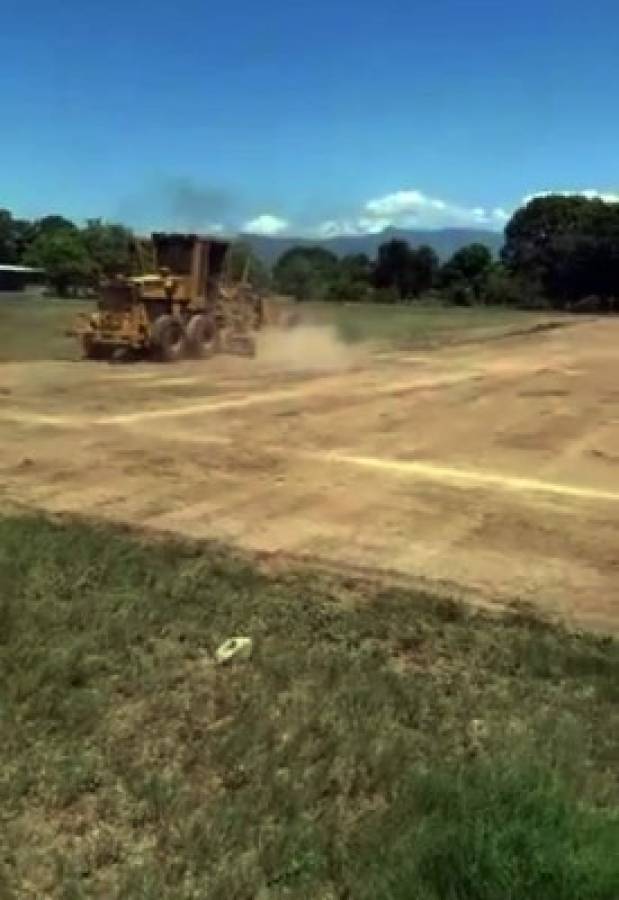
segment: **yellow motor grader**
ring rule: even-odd
[[[245,278],[235,284],[227,275],[227,259],[231,242],[218,238],[191,234],[153,233],[149,242],[136,242],[136,253],[143,274],[130,276],[118,276],[101,283],[97,308],[92,314],[78,316],[72,332],[80,341],[83,354],[86,358],[145,356],[165,361],[174,361],[184,357],[200,357],[222,352],[253,355],[255,351],[254,332],[264,324],[264,299],[248,285]],[[148,266],[144,261],[147,255],[152,258]]]

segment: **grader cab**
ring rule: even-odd
[[[79,317],[73,332],[80,340],[84,357],[93,358],[106,356],[145,355],[165,361],[174,361],[186,356],[199,357],[219,352],[228,352],[254,355],[254,332],[262,325],[263,311],[262,298],[253,291],[244,279],[235,283],[227,276],[227,260],[231,242],[218,238],[187,234],[154,233],[149,242],[136,243],[136,254],[142,274],[130,276],[118,276],[102,283],[96,311],[92,315]]]

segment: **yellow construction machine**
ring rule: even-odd
[[[207,356],[219,351],[253,355],[255,348],[254,332],[263,325],[264,307],[263,298],[251,288],[246,278],[233,282],[227,275],[227,260],[231,242],[216,237],[172,233],[153,233],[149,242],[136,242],[135,249],[141,275],[119,276],[101,283],[97,308],[92,314],[78,316],[72,332],[80,341],[83,354],[86,358],[145,356],[165,361],[174,361],[186,356],[195,357]],[[150,256],[150,265],[144,262]]]

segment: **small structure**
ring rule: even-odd
[[[39,285],[43,282],[45,274],[43,269],[27,267],[18,265],[0,264],[0,291],[11,292],[18,292],[24,290],[27,285],[35,284]]]

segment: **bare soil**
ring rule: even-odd
[[[256,360],[224,357],[169,366],[43,361],[0,365],[0,495],[6,507],[18,504],[54,512],[73,512],[197,538],[218,538],[282,561],[304,559],[330,567],[415,579],[489,603],[524,601],[578,625],[619,631],[619,321],[597,320],[485,342],[412,353],[345,349],[323,328],[267,337]]]

